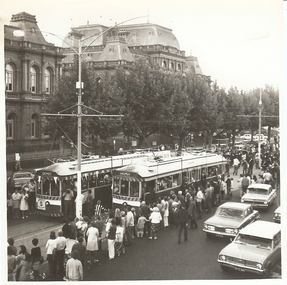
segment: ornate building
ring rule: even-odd
[[[64,56],[61,49],[47,42],[39,29],[35,16],[23,12],[12,16],[10,24],[4,26],[5,36],[4,56],[5,64],[5,94],[6,116],[6,143],[7,163],[15,161],[15,153],[19,153],[21,157],[21,161],[29,159],[28,154],[35,153],[50,149],[52,141],[42,133],[41,129],[43,121],[41,115],[45,102],[49,96],[54,96],[58,80],[61,75],[61,66]]]

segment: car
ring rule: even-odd
[[[30,182],[31,179],[34,179],[34,175],[30,172],[26,171],[18,171],[11,174],[9,181],[9,185],[12,189],[14,188],[18,189],[18,190],[22,188],[22,186]]]
[[[251,140],[252,135],[250,134],[245,134],[239,137],[242,139],[245,140]]]
[[[247,193],[242,196],[241,201],[242,203],[246,203],[250,204],[255,208],[263,208],[267,209],[273,204],[275,199],[277,195],[276,193],[276,189],[273,189],[271,185],[267,184],[258,183],[254,183],[250,185],[249,185],[247,189]]]
[[[274,212],[273,221],[276,223],[281,223],[281,206],[279,206]]]
[[[281,260],[281,226],[282,225],[267,221],[259,220],[248,225],[244,228],[240,230],[238,234],[234,240],[220,251],[217,261],[221,265],[221,269],[225,271],[229,269],[232,269],[243,272],[249,272],[261,275],[262,277],[266,278],[270,275],[272,268],[278,264]]]
[[[258,211],[253,209],[250,204],[243,204],[239,202],[226,202],[218,207],[214,215],[205,221],[203,231],[206,233],[207,237],[213,236],[226,237],[234,238],[238,233],[239,229],[240,229],[253,222],[260,218],[260,215]]]
[[[260,141],[264,141],[268,140],[268,137],[262,134],[261,133],[259,137],[259,134],[256,134],[253,138],[254,141],[259,141],[259,138],[261,138]]]

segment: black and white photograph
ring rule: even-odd
[[[135,283],[166,284],[215,283],[283,284],[286,274],[286,215],[286,196],[284,171],[286,164],[286,93],[287,3],[281,0],[148,0],[144,1],[134,0],[1,0],[0,20],[2,30],[0,34],[3,87],[1,121],[2,138],[1,189],[5,190],[1,213],[2,284],[13,282],[96,282],[100,284]]]

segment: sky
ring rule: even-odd
[[[180,45],[180,49],[185,51],[187,55],[192,55],[196,57],[203,72],[219,85],[227,90],[232,86],[244,91],[248,91],[257,88],[263,88],[267,84],[280,89],[283,79],[283,0],[176,0],[119,0],[8,0],[0,0],[2,5],[0,15],[2,24],[9,24],[12,14],[16,14],[24,11],[30,14],[35,15],[40,29],[63,37],[74,27],[81,25],[98,23],[109,26],[137,17],[141,18],[127,22],[126,24],[151,22],[172,29]],[[61,45],[58,39],[50,35],[47,39],[57,45]]]

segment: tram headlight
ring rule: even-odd
[[[48,207],[50,206],[50,202],[49,201],[45,201],[45,206]]]

